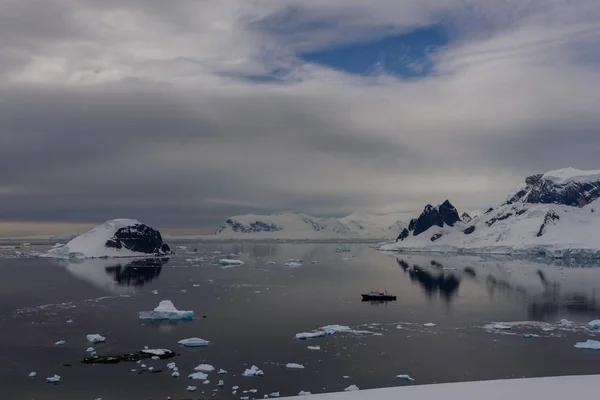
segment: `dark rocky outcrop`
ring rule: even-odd
[[[260,221],[254,221],[247,225],[245,225],[235,220],[231,219],[227,219],[225,223],[219,227],[215,233],[216,236],[221,233],[229,227],[232,231],[237,232],[245,233],[262,232],[275,232],[280,231],[283,229],[275,224],[271,224]]]
[[[441,204],[434,207],[430,204],[426,205],[423,211],[418,218],[412,219],[409,224],[408,229],[404,229],[397,238],[397,241],[401,241],[407,238],[411,232],[414,237],[426,231],[433,226],[443,227],[445,225],[452,226],[461,220],[456,209],[447,199]],[[432,240],[436,240],[440,237],[438,237]]]
[[[540,227],[540,228],[536,236],[541,237],[545,232],[545,228],[550,224],[554,224],[554,221],[560,219],[559,215],[557,214],[553,211],[548,211],[544,217],[544,221]]]
[[[490,228],[495,222],[499,221],[504,220],[508,218],[514,214],[511,213],[505,213],[507,214],[502,214],[498,216],[494,217],[487,221],[486,222],[486,223]]]
[[[463,233],[467,235],[472,234],[475,230],[476,229],[475,225],[472,225],[463,230]]]
[[[443,236],[443,234],[438,232],[433,235],[431,235],[433,236],[429,239],[433,242],[437,240]]]
[[[472,218],[467,212],[463,212],[463,214],[461,216],[461,220],[465,223],[471,222]]]
[[[170,254],[170,247],[164,243],[160,232],[144,224],[139,223],[123,227],[117,230],[111,239],[107,240],[105,244],[106,247],[120,249],[124,248],[134,252],[149,254]]]
[[[545,178],[541,173],[527,177],[525,180],[525,185],[518,191],[509,197],[508,201],[517,202],[547,204],[561,204],[569,206],[582,207],[599,198],[600,198],[600,180],[596,181],[587,181],[583,182],[571,180],[561,184]]]

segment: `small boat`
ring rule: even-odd
[[[362,294],[362,301],[392,301],[396,300],[396,296],[394,295],[388,294],[387,291],[383,292],[373,291],[368,292],[370,293]]]

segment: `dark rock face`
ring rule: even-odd
[[[540,228],[536,236],[540,237],[545,233],[545,229],[549,224],[553,224],[555,220],[559,220],[561,218],[553,211],[548,211],[544,217],[544,221],[540,227]]]
[[[600,198],[600,181],[590,182],[582,182],[572,181],[564,183],[556,183],[550,180],[544,179],[542,174],[537,174],[527,177],[525,181],[526,186],[507,200],[514,202],[520,202],[537,204],[561,204],[571,206],[582,207],[599,198]]]
[[[472,219],[472,218],[467,212],[463,212],[463,214],[461,216],[461,220],[466,223],[470,222]]]
[[[472,234],[475,230],[475,226],[473,225],[474,226],[470,226],[463,230],[463,233],[467,235]]]
[[[160,232],[144,224],[135,224],[118,229],[111,239],[107,240],[105,247],[120,249],[124,248],[136,252],[148,254],[166,254],[170,253],[170,249],[168,245],[164,244]]]
[[[281,231],[282,228],[274,224],[270,224],[260,221],[255,221],[251,223],[247,226],[235,220],[227,219],[225,223],[219,227],[215,233],[216,236],[221,233],[229,227],[235,232],[247,233],[258,232],[274,232]]]
[[[433,242],[437,240],[443,236],[441,232],[440,234],[439,232],[432,235],[433,236],[429,239]]]
[[[414,236],[416,236],[434,226],[443,227],[444,225],[453,226],[456,222],[461,221],[456,208],[447,200],[435,207],[429,204],[425,206],[424,210],[419,217],[411,220],[407,229],[405,229],[401,232],[396,241],[401,241],[407,238],[410,234],[411,231]],[[437,237],[431,241],[437,240],[440,237]]]
[[[486,221],[486,223],[488,226],[488,227],[492,226],[495,222],[507,219],[513,215],[512,213],[505,213],[507,214],[502,214],[496,217],[491,218],[490,220]]]
[[[404,228],[397,238],[396,241],[396,242],[401,241],[407,238],[410,234],[409,230],[406,228]]]

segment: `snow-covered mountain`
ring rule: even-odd
[[[542,174],[527,177],[524,183],[510,193],[507,202],[474,218],[458,220],[452,215],[450,219],[452,223],[442,222],[437,212],[443,205],[437,207],[427,206],[419,217],[411,221],[408,228],[401,233],[396,243],[389,243],[382,246],[381,250],[416,251],[429,251],[475,253],[529,254],[557,257],[600,257],[600,171],[581,171],[571,167]],[[421,222],[419,230],[415,230],[417,220]]]
[[[234,216],[227,219],[217,230],[214,235],[219,238],[281,239],[314,239],[361,238],[378,239],[394,237],[407,226],[407,221],[411,218],[409,213],[372,214],[366,213],[354,213],[342,218],[322,218],[300,213],[286,212],[281,212],[269,215],[259,215],[251,214]]]

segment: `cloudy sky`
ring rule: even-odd
[[[568,166],[600,169],[600,1],[594,0],[17,0],[0,1],[0,234],[64,232],[116,217],[134,217],[172,232],[210,232],[228,215],[289,210],[336,216],[356,211],[381,212],[415,210],[448,198],[461,210],[500,202],[525,175]]]

